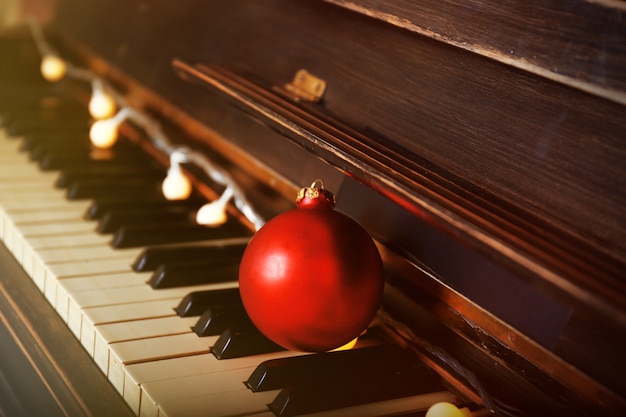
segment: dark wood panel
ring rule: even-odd
[[[556,80],[566,83],[622,103],[626,103],[626,26],[624,22],[626,5],[620,1],[555,0],[551,1],[536,0],[520,2],[515,0],[503,1],[476,0],[468,1],[445,0],[421,1],[402,0],[386,1],[360,0],[326,0],[328,1],[401,27]]]

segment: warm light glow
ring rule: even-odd
[[[112,118],[105,119],[94,122],[91,127],[89,135],[93,145],[99,148],[106,149],[110,148],[116,143],[118,136],[118,132],[119,126],[125,119],[131,115],[133,111],[129,108],[124,108]]]
[[[93,123],[90,129],[90,134],[89,132],[90,139],[93,145],[99,148],[107,149],[113,146],[117,140],[118,136],[118,127],[120,122],[114,118],[111,119],[99,120]]]
[[[227,215],[223,207],[214,203],[218,201],[210,203],[203,206],[199,209],[196,215],[196,220],[198,224],[211,226],[216,225],[220,225],[225,223],[227,219]]]
[[[47,81],[52,82],[56,82],[62,79],[65,75],[67,71],[67,65],[62,59],[57,56],[52,54],[47,54],[49,55],[44,56],[41,62],[40,71],[42,75]]]
[[[112,117],[115,113],[116,107],[115,101],[111,95],[106,93],[100,89],[94,89],[89,104],[89,111],[92,117],[99,119],[104,119]]]
[[[467,408],[459,409],[454,405],[450,403],[444,402],[433,404],[426,413],[426,417],[471,417],[472,415],[471,411]]]
[[[196,222],[202,225],[215,226],[223,224],[227,221],[226,205],[232,196],[232,191],[230,187],[228,187],[219,199],[207,204],[206,204],[199,209],[196,215]]]
[[[178,163],[173,163],[168,171],[168,173],[162,184],[162,191],[165,197],[169,200],[183,200],[188,198],[191,194],[192,188],[191,183],[187,176],[182,171]]]
[[[349,350],[353,348],[356,344],[358,340],[358,336],[357,338],[355,338],[351,341],[342,346],[339,347],[331,351],[336,351]]]

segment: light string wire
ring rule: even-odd
[[[52,54],[55,54],[54,50],[50,46],[44,37],[42,29],[37,20],[31,17],[26,17],[25,21],[28,26],[34,42],[37,49],[41,57]]]
[[[265,220],[253,207],[246,197],[245,193],[228,172],[213,162],[203,154],[188,147],[174,145],[162,129],[158,121],[131,107],[125,98],[103,79],[93,72],[87,69],[74,66],[70,62],[64,61],[67,67],[66,76],[79,81],[91,82],[92,87],[97,85],[113,98],[119,110],[118,114],[124,111],[124,119],[132,121],[136,125],[144,130],[154,146],[170,159],[173,153],[177,153],[179,162],[193,164],[202,169],[211,180],[224,187],[231,195],[234,205],[253,226],[257,231],[265,224]],[[42,58],[49,55],[60,57],[58,53],[48,43],[39,24],[33,19],[26,19],[37,49]]]

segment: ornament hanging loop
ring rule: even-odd
[[[310,185],[312,186],[300,189],[296,199],[296,203],[299,208],[311,208],[324,207],[333,208],[335,205],[335,198],[334,194],[324,188],[323,180],[317,179]]]
[[[317,179],[312,182],[310,187],[308,188],[315,188],[324,189],[324,183],[322,179]]]

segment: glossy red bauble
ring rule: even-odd
[[[337,348],[359,336],[372,320],[380,303],[384,284],[382,263],[377,248],[368,234],[358,223],[334,209],[334,200],[331,194],[321,188],[304,188],[298,201],[298,208],[285,212],[271,220],[254,235],[244,253],[239,272],[240,293],[246,310],[253,322],[265,336],[287,349],[305,351],[325,351]]]

